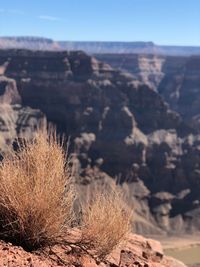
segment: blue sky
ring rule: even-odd
[[[200,45],[200,0],[0,0],[0,36],[39,36],[52,38],[56,40],[111,41],[152,41],[158,44],[191,45]]]

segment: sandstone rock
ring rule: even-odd
[[[199,71],[200,56],[194,56],[189,57],[179,56],[166,56],[153,53],[145,55],[143,54],[125,54],[97,54],[96,57],[101,60],[109,64],[115,68],[127,71],[133,75],[135,79],[151,87],[154,91],[158,91],[169,105],[174,110],[181,114],[185,122],[192,128],[194,128],[199,132],[200,127],[199,112],[199,97],[200,93],[199,90],[200,86]]]
[[[45,125],[46,121],[45,117],[40,110],[35,110],[28,107],[23,107],[21,104],[21,98],[19,94],[17,89],[15,80],[8,78],[4,76],[0,76],[0,153],[6,152],[7,150],[12,148],[12,144],[16,137],[27,138],[31,138],[36,130],[38,125],[41,124]]]
[[[186,266],[177,260],[164,256],[160,243],[154,240],[144,238],[144,237],[131,234],[128,238],[126,244],[117,248],[103,261],[96,261],[94,256],[74,244],[68,245],[56,245],[52,247],[32,253],[24,251],[21,247],[14,246],[10,243],[0,242],[0,266],[21,267],[37,267],[41,266],[48,267],[70,266],[91,267],[109,267],[113,266],[120,267],[131,266],[152,267],[184,267]],[[73,231],[70,237],[74,236],[73,240],[77,240],[76,235],[80,233]]]
[[[21,98],[17,90],[17,88],[15,80],[7,78],[4,76],[0,76],[0,104],[20,104],[21,102]]]

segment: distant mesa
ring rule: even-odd
[[[157,45],[152,42],[144,42],[140,41],[132,42],[123,42],[85,41],[55,41],[51,39],[47,38],[39,37],[29,37],[23,36],[21,37],[0,37],[0,49],[10,49],[14,48],[36,50],[49,50],[53,51],[66,50],[82,50],[89,54],[104,53],[116,53],[151,54],[161,55],[178,56],[185,56],[200,55],[200,46],[177,46]]]

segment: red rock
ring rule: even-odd
[[[65,266],[72,267],[76,266],[85,267],[133,267],[186,267],[184,264],[169,257],[163,256],[162,248],[159,242],[136,235],[130,234],[126,244],[117,248],[108,256],[104,262],[96,262],[95,258],[74,245],[71,246],[57,245],[47,249],[47,248],[43,251],[37,251],[37,253],[33,253],[27,252],[20,247],[0,241],[0,266],[19,267],[58,267]],[[80,233],[80,232],[75,231],[71,233],[74,235],[74,241]]]

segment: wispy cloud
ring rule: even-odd
[[[54,21],[65,21],[61,18],[47,15],[41,15],[40,14],[39,19],[43,20]]]
[[[7,12],[11,14],[22,15],[25,13],[21,10],[15,9],[9,9]]]
[[[6,9],[0,8],[0,13],[3,13],[17,15],[24,15],[24,12],[22,10],[14,9]]]

